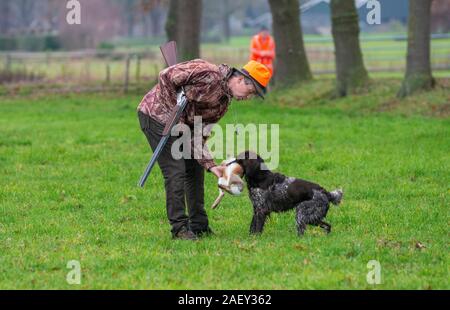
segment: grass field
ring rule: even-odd
[[[135,95],[100,94],[56,95],[34,94],[0,98],[0,289],[346,289],[450,289],[448,252],[450,189],[450,116],[449,80],[440,80],[436,91],[416,95],[402,102],[394,98],[400,84],[400,80],[384,79],[373,82],[369,92],[338,100],[330,100],[328,96],[333,86],[332,80],[317,80],[285,93],[273,92],[266,101],[234,102],[220,125],[234,122],[233,112],[240,123],[280,123],[280,164],[278,170],[286,174],[313,180],[330,189],[343,186],[346,195],[340,207],[331,209],[327,219],[333,226],[332,234],[326,236],[319,228],[309,228],[304,237],[297,238],[293,212],[274,215],[270,220],[263,235],[256,237],[247,234],[252,211],[247,196],[225,198],[218,210],[208,209],[217,194],[214,176],[207,175],[205,196],[210,223],[216,234],[198,242],[172,241],[166,217],[162,175],[157,167],[143,190],[136,187],[136,183],[150,155],[146,141],[138,126],[135,109],[143,94]],[[371,285],[366,282],[367,262],[377,259],[381,265],[381,285]],[[66,281],[69,260],[79,260],[82,276],[80,285],[69,285]]]

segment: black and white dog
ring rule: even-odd
[[[264,160],[258,155],[250,151],[246,151],[238,155],[236,162],[243,168],[245,178],[249,192],[250,199],[253,205],[254,213],[250,228],[250,233],[262,233],[265,222],[271,212],[282,212],[296,208],[296,216],[297,230],[299,235],[303,235],[307,225],[321,226],[328,234],[331,230],[331,225],[323,221],[327,214],[330,202],[336,205],[340,203],[343,196],[343,191],[339,189],[331,192],[327,191],[319,185],[308,181],[292,177],[288,177],[278,173],[271,172],[264,163]]]

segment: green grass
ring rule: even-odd
[[[143,94],[126,96],[114,94],[80,95],[56,95],[34,94],[0,98],[0,289],[327,289],[449,289],[449,260],[448,253],[450,136],[448,81],[439,80],[440,85],[434,92],[418,94],[401,102],[394,97],[400,84],[398,80],[374,81],[369,92],[338,100],[330,100],[328,96],[333,86],[331,80],[317,80],[286,92],[272,92],[266,101],[235,102],[221,124],[234,121],[234,115],[242,123],[280,123],[280,172],[312,180],[330,189],[343,186],[346,195],[340,208],[331,208],[327,219],[333,226],[332,234],[326,235],[318,228],[308,228],[305,237],[297,238],[293,212],[274,215],[267,224],[264,234],[258,237],[249,236],[248,228],[251,217],[251,206],[247,197],[226,197],[219,208],[213,211],[208,208],[217,194],[214,176],[207,175],[205,196],[210,223],[216,234],[198,242],[172,241],[165,212],[163,181],[159,168],[155,168],[144,190],[136,188],[136,183],[150,155],[146,141],[138,126],[135,109]],[[366,283],[367,262],[374,259],[381,263],[382,284],[374,286]],[[68,260],[81,261],[82,285],[69,285],[66,281]]]

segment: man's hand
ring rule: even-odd
[[[223,166],[215,166],[211,168],[210,167],[210,172],[211,172],[218,178],[222,177],[223,173],[224,173],[225,167]]]

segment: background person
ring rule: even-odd
[[[251,41],[251,48],[250,46],[251,51],[250,60],[254,60],[267,66],[272,75],[273,73],[273,64],[275,57],[275,42],[271,35],[270,35],[269,31],[267,27],[263,26],[260,30],[259,33],[254,36]]]

